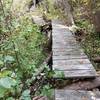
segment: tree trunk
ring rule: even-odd
[[[36,0],[33,0],[34,6],[35,9],[36,7]]]
[[[65,9],[65,15],[69,16],[68,17],[68,22],[70,25],[74,25],[74,21],[72,13],[70,4],[69,4],[68,0],[63,0],[63,4]]]
[[[89,4],[88,4],[90,8],[90,11],[91,15],[89,16],[92,16],[92,19],[90,19],[91,21],[94,25],[95,30],[100,38],[100,9],[97,8],[97,5],[96,0],[90,0]],[[96,13],[93,13],[94,12]]]

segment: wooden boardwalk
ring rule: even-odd
[[[72,34],[68,29],[67,27],[63,25],[60,21],[54,20],[52,22],[52,29],[53,27],[52,34],[52,39],[53,43],[52,47],[53,55],[53,70],[54,70],[58,72],[63,72],[65,77],[68,78],[74,78],[79,77],[77,78],[88,77],[86,78],[94,77],[96,76],[96,72],[93,66],[89,60],[87,56],[84,52],[83,50],[77,42],[73,35]],[[54,77],[58,77],[60,76],[56,76]]]

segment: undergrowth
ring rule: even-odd
[[[5,5],[3,5],[5,9],[0,8],[0,15],[1,13],[0,20],[0,40],[1,38],[0,45],[0,100],[31,100],[34,95],[30,95],[31,93],[30,86],[35,79],[37,74],[41,67],[45,68],[45,65],[42,65],[42,64],[45,59],[47,55],[46,54],[43,50],[44,50],[44,47],[47,41],[45,40],[47,40],[40,31],[38,26],[35,24],[33,24],[31,18],[28,17],[31,17],[26,15],[20,16],[15,16],[19,14],[13,15],[12,16],[12,12],[9,11],[9,7],[8,5],[12,3],[7,3],[7,6],[4,2]],[[36,91],[38,92],[38,95],[47,96],[51,94],[49,93],[53,93],[48,91],[51,91],[49,84],[47,84],[41,88],[40,92]],[[46,71],[48,68],[48,66],[46,66]],[[2,11],[4,10],[5,12]],[[2,38],[3,37],[5,38]]]
[[[83,47],[85,52],[91,60],[94,58],[99,56],[100,54],[100,40],[98,32],[97,34],[93,25],[94,24],[92,24],[87,20],[83,20],[85,19],[81,20],[83,19],[79,20],[76,20],[76,25],[81,28],[85,30],[85,36],[82,42],[81,43],[82,47]],[[93,62],[93,64],[97,69],[97,71],[99,67],[96,66],[100,66],[100,65]]]

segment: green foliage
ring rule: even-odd
[[[30,94],[30,90],[25,90],[25,92],[24,90],[20,99],[23,100],[31,100]]]
[[[6,78],[1,78],[0,81],[0,97],[3,97],[7,94],[11,92],[12,88],[12,86],[15,86],[16,82],[15,80],[9,77],[4,77]]]
[[[81,44],[84,49],[84,50],[91,59],[92,61],[92,58],[97,57],[100,55],[100,42],[99,33],[96,33],[96,30],[95,25],[96,27],[97,22],[96,21],[95,22],[97,15],[94,13],[100,10],[100,1],[98,0],[69,0],[70,3],[73,9],[73,13],[76,25],[79,27],[81,27],[84,31],[84,37],[83,35]],[[92,63],[95,65],[97,64]],[[99,24],[97,25],[98,27],[99,25]]]
[[[3,85],[7,87],[3,89],[2,88],[1,86],[0,88],[2,92],[1,96],[3,96],[4,93],[7,92],[6,88],[10,89],[12,82],[12,81],[9,82],[9,80],[5,79],[9,74],[10,79],[11,78],[14,78],[16,82],[16,84],[14,88],[13,89],[13,94],[11,93],[13,95],[19,95],[15,98],[19,98],[22,90],[20,90],[17,88],[23,89],[21,88],[27,89],[29,86],[30,85],[26,83],[27,80],[31,80],[31,79],[35,74],[39,67],[43,61],[45,57],[42,46],[45,44],[45,39],[39,31],[39,29],[37,25],[32,25],[34,24],[30,23],[26,18],[21,25],[16,29],[18,30],[14,30],[14,32],[8,40],[1,45],[0,55],[0,65],[1,69],[2,69],[0,73],[0,77],[4,77],[5,80],[1,80],[1,83],[6,83]],[[23,100],[29,100],[30,97],[25,97],[26,93],[28,96],[27,91],[26,91],[22,94],[21,98],[27,98]],[[9,97],[9,95],[4,95],[6,98],[6,96]],[[22,86],[19,85],[22,84]],[[10,92],[12,91],[11,89]],[[8,81],[9,83],[8,85]]]
[[[35,79],[32,79],[36,74],[40,66],[43,62],[45,57],[46,57],[45,53],[43,51],[43,45],[45,45],[46,41],[45,37],[40,33],[39,28],[38,26],[32,23],[28,16],[22,16],[21,19],[16,19],[15,15],[11,17],[14,19],[10,20],[9,21],[9,22],[11,21],[12,23],[12,25],[9,23],[10,31],[5,25],[1,27],[2,33],[2,35],[7,33],[9,35],[2,44],[0,44],[0,82],[0,99],[3,99],[12,100],[21,98],[23,100],[31,100],[30,95],[30,91],[28,90],[30,86],[30,83]],[[5,13],[7,14],[6,11]],[[8,25],[7,22],[6,24]],[[3,21],[2,23],[4,23]],[[9,34],[10,33],[12,34]]]
[[[62,10],[60,8],[56,8],[57,5],[56,5],[54,0],[46,0],[42,1],[42,3],[38,6],[40,7],[38,7],[40,12],[44,15],[45,14],[48,18],[52,19],[57,18],[62,18],[66,17],[62,15],[64,15]]]
[[[54,76],[54,77],[65,78],[65,77],[64,73],[59,71],[55,71]]]
[[[31,100],[32,95],[30,95],[30,84],[35,80],[36,76],[37,73],[40,68],[41,63],[42,64],[46,56],[45,52],[42,50],[45,48],[43,48],[47,41],[46,40],[46,39],[41,33],[38,26],[37,25],[32,23],[32,20],[28,17],[30,17],[30,15],[20,16],[18,19],[17,16],[13,15],[10,9],[11,9],[12,0],[2,0],[4,1],[3,3],[5,14],[5,16],[2,10],[4,9],[0,9],[0,14],[2,14],[0,17],[0,22],[1,20],[0,27],[0,37],[2,40],[2,42],[0,42],[0,100],[12,100],[16,99],[25,100]],[[52,91],[51,90],[49,85],[47,86],[46,86],[41,89],[41,93],[38,94],[45,95],[49,96]],[[52,76],[54,73],[49,70],[46,65],[45,72],[46,77],[52,77]],[[41,66],[41,67],[45,67],[43,66],[45,65]],[[2,37],[4,37],[3,39]],[[49,90],[50,88],[50,92]]]
[[[85,20],[77,20],[76,19],[75,24],[81,28],[85,28],[88,27],[89,23],[90,25],[89,21]]]
[[[49,85],[45,85],[42,90],[41,92],[41,96],[46,96],[51,100],[50,98],[52,98],[53,93],[53,89],[51,89]],[[47,93],[47,91],[48,91],[48,92]]]
[[[54,99],[52,98],[54,94],[54,90],[50,84],[47,84],[45,85],[40,89],[41,90],[36,92],[36,97],[38,95],[48,97],[49,100],[50,100]]]
[[[100,55],[100,48],[99,50],[100,44],[100,39],[98,35],[95,31],[95,29],[93,25],[94,24],[92,24],[87,20],[81,20],[83,19],[79,20],[80,19],[76,20],[76,24],[79,28],[80,27],[85,30],[85,34],[86,34],[84,38],[84,41],[82,41],[82,45],[86,53],[91,57],[92,57],[95,56],[93,57]]]

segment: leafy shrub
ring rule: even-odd
[[[27,92],[23,93],[22,92],[27,89],[28,89],[30,84],[27,83],[27,80],[31,82],[32,82],[31,78],[35,76],[39,67],[42,63],[46,55],[45,54],[43,51],[43,48],[42,48],[46,41],[45,42],[45,38],[39,31],[39,29],[37,25],[31,23],[31,21],[27,18],[23,17],[25,18],[21,19],[21,24],[19,24],[19,23],[14,25],[15,28],[13,29],[12,33],[4,43],[0,45],[0,79],[0,93],[1,93],[0,97],[3,98],[7,98],[10,96],[14,97],[12,98],[19,98],[21,96],[22,97],[23,99],[24,97],[23,95]],[[16,27],[15,25],[16,25],[18,26]],[[20,95],[22,93],[22,96]],[[25,99],[28,100],[30,99]]]

